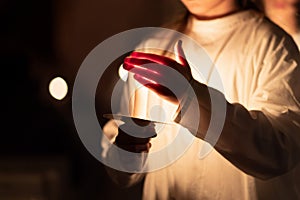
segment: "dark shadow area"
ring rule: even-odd
[[[71,104],[72,87],[78,69],[85,56],[99,43],[112,35],[131,28],[146,26],[158,26],[161,22],[166,3],[160,4],[158,0],[154,2],[144,1],[111,1],[92,1],[88,3],[82,0],[71,1],[67,0],[58,1],[54,0],[39,1],[35,0],[24,1],[18,0],[1,0],[0,5],[0,63],[2,71],[1,75],[1,124],[0,155],[0,199],[47,199],[51,200],[70,199],[115,199],[132,200],[141,198],[142,190],[142,183],[130,189],[122,189],[115,186],[107,175],[102,164],[97,160],[85,149],[78,136],[73,122]],[[104,113],[110,113],[111,93],[115,84],[119,79],[117,71],[123,58],[121,55],[106,71],[100,81],[96,98],[98,115],[100,116]],[[68,84],[69,91],[66,97],[60,101],[53,98],[48,91],[49,82],[56,76],[62,76]],[[99,117],[99,122],[102,127],[106,119]]]

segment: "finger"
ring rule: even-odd
[[[156,82],[152,80],[150,80],[145,77],[141,76],[137,74],[134,75],[135,80],[136,80],[146,87],[155,92],[164,96],[169,97],[173,99],[177,98],[176,97],[174,93],[171,90],[164,86],[159,84]]]
[[[180,73],[182,73],[183,68],[182,67],[179,63],[175,62],[171,65],[169,66],[157,63],[155,63],[151,61],[143,59],[129,58],[125,58],[124,60],[123,67],[124,69],[133,73],[136,73],[142,75],[143,73],[145,77],[151,77],[156,75],[162,77],[160,76],[164,76],[168,75],[168,76]]]
[[[146,150],[142,152],[149,152],[150,149],[152,145],[150,142],[146,144]]]
[[[128,57],[124,59],[124,61],[123,66],[125,70],[141,75],[155,81],[155,79],[161,82],[161,78],[171,77],[175,79],[178,78],[178,72],[183,75],[186,74],[186,69],[188,68],[182,67],[182,65],[173,60],[169,62],[167,57],[165,62],[156,63],[146,59]],[[186,62],[186,66],[188,67],[189,66]],[[143,53],[141,54],[145,54],[147,53]],[[157,56],[159,55],[155,55],[153,56]],[[166,57],[161,57],[164,58]],[[161,64],[164,63],[166,64]]]
[[[137,145],[144,145],[148,143],[149,143],[150,139],[151,138],[139,138],[135,137],[134,140],[132,140],[130,144]]]
[[[135,145],[135,148],[136,152],[140,152],[147,151],[150,149],[151,145],[151,143],[146,143],[148,144],[143,144]]]
[[[148,67],[144,67],[148,64],[153,64],[155,65],[157,63],[154,63],[151,61],[145,59],[141,59],[131,58],[128,57],[124,59],[123,67],[124,69],[129,71],[133,73],[138,73],[140,71],[144,71],[148,73],[152,73],[157,74],[157,71],[154,70]]]
[[[145,143],[149,142],[150,138],[156,137],[157,133],[156,135],[155,125],[154,123],[150,123],[148,122],[146,126],[144,121],[140,119],[137,121],[125,121],[125,124],[119,126],[118,131],[119,133],[116,139],[129,142],[140,143]]]
[[[115,141],[117,144],[124,145],[133,145],[142,144],[140,145],[148,143],[150,140],[150,138],[141,138],[135,137],[123,132],[119,132],[118,136],[117,136]]]
[[[165,69],[168,67],[160,65],[151,63],[143,65],[144,66],[137,66],[131,63],[125,63],[127,64],[123,64],[124,68],[130,72],[140,76],[145,80],[141,80],[142,82],[146,81],[155,84],[157,83],[157,81],[161,82],[165,80],[163,79],[166,79],[166,75],[167,75],[165,71],[169,72],[170,70]],[[165,78],[163,78],[164,76]]]
[[[152,87],[156,87],[157,86],[158,88],[159,84],[157,82],[150,79],[139,74],[135,74],[134,77],[134,79],[138,81],[140,83],[145,86],[152,85],[154,86]]]
[[[171,66],[178,65],[178,63],[174,60],[170,58],[160,55],[148,53],[138,52],[132,52],[130,56],[131,58],[142,59],[148,60],[162,65]]]
[[[182,47],[182,40],[180,40],[175,44],[174,51],[175,49],[175,53],[176,61],[182,65],[187,67],[188,65],[189,67],[188,61],[187,63],[186,57],[184,51]]]
[[[140,83],[145,86],[150,87],[159,88],[160,86],[171,87],[172,87],[172,84],[174,84],[174,80],[172,79],[172,75],[171,77],[167,77],[163,75],[157,74],[150,74],[144,71],[137,71],[134,76],[135,79]]]
[[[146,143],[148,144],[137,144],[133,145],[127,144],[117,144],[118,148],[119,146],[120,148],[130,152],[138,153],[145,152],[149,152],[149,151],[151,147],[151,143]]]

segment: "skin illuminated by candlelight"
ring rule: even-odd
[[[202,20],[208,20],[217,18],[225,16],[233,13],[239,10],[240,10],[240,6],[238,4],[236,0],[181,0],[181,1],[186,7],[190,12],[195,17]]]
[[[182,42],[180,41],[176,44],[175,50],[176,60],[174,60],[164,56],[149,53],[137,52],[133,52],[129,57],[125,58],[123,66],[125,69],[133,73],[134,73],[134,77],[138,82],[162,96],[164,98],[170,101],[170,102],[177,103],[178,99],[184,94],[187,88],[186,84],[179,81],[181,79],[176,79],[176,73],[182,75],[185,79],[187,83],[192,79],[191,69],[187,61],[186,61],[182,47]],[[176,92],[177,96],[169,89],[173,85],[179,86]],[[174,76],[170,75],[174,73]],[[164,77],[164,79],[161,78]]]

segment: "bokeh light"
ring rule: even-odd
[[[49,91],[52,97],[58,100],[62,100],[67,94],[68,91],[68,87],[66,82],[63,78],[59,77],[55,77],[57,78],[52,79],[50,83],[49,84]]]

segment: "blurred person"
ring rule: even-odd
[[[299,13],[300,9],[300,1],[298,0],[259,0],[261,1],[257,1],[257,2],[263,9],[266,15],[274,22],[282,28],[292,36],[299,48],[300,46],[300,17]]]
[[[166,126],[157,135],[154,126],[134,128],[134,124],[129,122],[119,126],[113,119],[104,126],[104,132],[113,144],[129,152],[142,153],[157,152],[177,136],[180,140],[168,155],[181,150],[187,138],[196,137],[190,147],[174,162],[163,168],[147,173],[131,173],[119,171],[107,167],[107,171],[115,182],[125,187],[129,187],[144,179],[143,199],[229,199],[300,199],[300,194],[295,185],[294,174],[299,171],[300,135],[300,126],[299,77],[299,58],[297,48],[292,38],[281,29],[264,18],[263,14],[253,9],[250,1],[228,0],[181,0],[187,9],[182,19],[173,24],[172,28],[185,34],[197,41],[208,53],[220,75],[224,88],[224,95],[203,83],[193,72],[187,59],[194,49],[185,49],[185,44],[179,41],[175,47],[175,56],[166,55],[147,49],[148,42],[168,45],[171,37],[165,36],[165,40],[151,38],[124,60],[123,66],[129,73],[121,103],[121,114],[133,108],[129,113],[139,117],[148,117],[152,105],[159,105],[175,115],[174,120],[177,124]],[[199,151],[208,140],[204,141],[212,115],[220,113],[211,109],[210,95],[214,95],[218,102],[226,104],[225,122],[220,136],[212,151],[205,158],[199,159]],[[175,85],[181,88],[180,82],[162,69],[167,66],[179,72],[190,84],[192,91],[186,87],[179,89],[179,94],[175,97],[167,88]],[[116,159],[116,152],[111,151],[112,147],[102,144],[105,150],[104,155],[107,159]],[[140,89],[141,94],[135,93],[137,83],[147,86]],[[132,131],[136,135],[156,135],[156,137],[141,138],[133,136]],[[195,108],[200,109],[201,117],[195,116]],[[152,165],[141,158],[141,165]],[[136,102],[125,103],[128,98],[134,98]],[[197,123],[200,127],[195,130],[191,122]],[[197,63],[196,67],[201,68],[202,63]],[[191,95],[194,91],[196,96]]]

